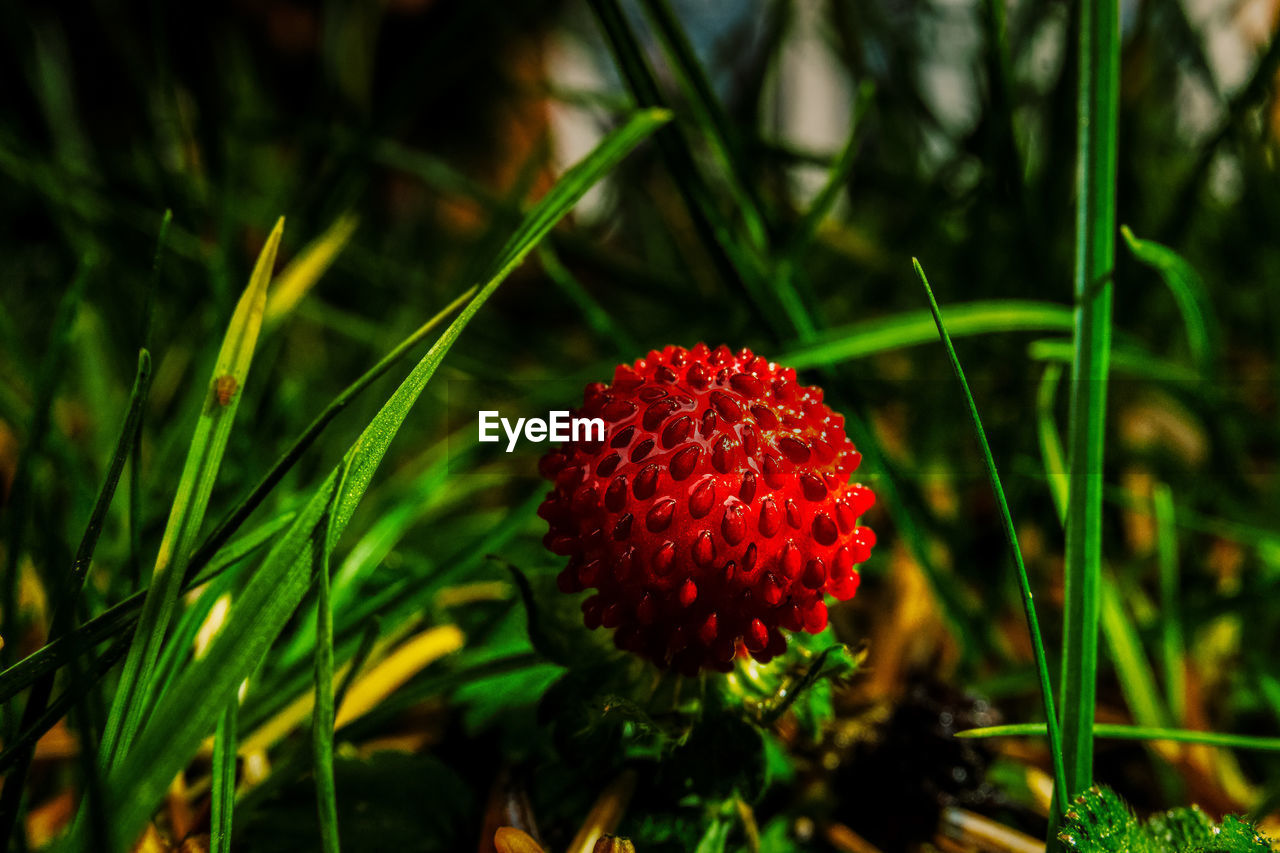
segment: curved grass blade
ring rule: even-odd
[[[1065,807],[1064,768],[1051,682],[1032,592],[1018,542],[1017,535],[990,447],[973,397],[925,273],[917,260],[913,258],[913,266],[926,292],[938,334],[944,343],[950,362],[964,394],[972,423],[982,451],[989,479],[1000,510],[1005,535],[1017,569],[1028,628],[1033,647],[1054,763],[1055,797],[1061,807]]]
[[[936,327],[928,311],[914,311],[854,324],[825,332],[812,343],[780,356],[778,361],[798,369],[831,365],[877,353],[930,343],[936,338]],[[1072,313],[1068,307],[1046,302],[1011,300],[991,300],[956,304],[948,309],[948,331],[955,337],[1014,331],[1066,331],[1072,328]]]
[[[1128,247],[1136,259],[1157,272],[1173,296],[1183,320],[1193,361],[1203,376],[1211,370],[1215,356],[1211,331],[1212,311],[1207,288],[1197,271],[1174,250],[1157,242],[1137,238],[1129,228],[1122,225],[1120,229]]]
[[[129,749],[152,699],[151,675],[160,652],[227,443],[253,355],[266,302],[267,289],[283,229],[283,218],[279,219],[261,251],[247,287],[233,315],[219,352],[174,500],[139,623],[113,702],[100,750],[100,760],[105,769],[114,767]]]
[[[1061,364],[1047,364],[1037,391],[1037,433],[1044,471],[1057,515],[1061,524],[1065,525],[1068,489],[1068,481],[1065,461],[1053,411],[1057,390],[1063,371]]]
[[[147,349],[139,351],[137,367],[129,403],[114,450],[87,524],[51,617],[48,642],[55,641],[64,636],[74,626],[76,607],[103,525],[130,450],[133,446],[151,379],[151,359]],[[4,791],[0,796],[0,849],[8,849],[8,843],[18,818],[25,781],[34,752],[34,742],[31,747],[16,754],[12,770],[5,775]],[[54,673],[50,672],[36,681],[25,705],[19,729],[28,731],[38,723],[47,709],[54,685]]]
[[[258,665],[309,589],[318,549],[332,549],[348,523],[386,451],[412,407],[458,337],[497,288],[597,180],[667,119],[663,111],[642,111],[602,141],[588,157],[568,171],[525,218],[524,223],[501,254],[487,283],[438,339],[383,406],[272,549],[240,595],[204,656],[192,663],[158,701],[146,727],[139,732],[131,750],[111,772],[106,787],[115,809],[115,838],[106,841],[112,849],[127,849],[143,826],[175,774],[188,762],[240,685]],[[84,823],[78,823],[67,843],[72,850],[87,846]]]
[[[1238,749],[1272,752],[1280,752],[1280,738],[1209,732],[1183,729],[1098,723],[1093,728],[1099,738],[1128,740],[1161,741],[1201,744]],[[1044,737],[1048,731],[1043,723],[1027,723],[996,726],[965,730],[955,733],[956,737],[977,739],[997,737]]]

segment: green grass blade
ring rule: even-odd
[[[210,853],[229,853],[231,848],[232,822],[236,784],[237,731],[238,699],[234,696],[228,703],[217,724],[214,741],[211,778],[211,820]]]
[[[1197,271],[1175,251],[1157,242],[1137,238],[1127,226],[1121,226],[1121,232],[1129,249],[1137,260],[1157,272],[1173,296],[1183,320],[1193,361],[1203,376],[1210,371],[1214,362],[1213,335],[1210,330],[1213,315],[1207,287]]]
[[[1272,752],[1280,752],[1280,738],[1231,734],[1158,727],[1097,723],[1093,729],[1098,737],[1108,739],[1175,742],[1208,745],[1228,748]],[[979,739],[997,737],[1045,737],[1047,732],[1046,725],[1039,723],[1029,723],[987,727],[956,732],[956,737]]]
[[[682,26],[666,0],[642,0],[642,5],[671,64],[693,114],[722,170],[750,238],[758,250],[765,251],[769,244],[768,227],[762,203],[756,193],[750,170],[733,138],[730,122],[705,73]]]
[[[797,263],[807,252],[817,235],[818,230],[848,182],[854,165],[861,140],[862,120],[873,102],[875,87],[873,82],[867,81],[860,85],[854,107],[849,134],[845,144],[829,173],[823,186],[810,204],[791,237],[786,249],[786,258],[792,263]]]
[[[1186,680],[1184,632],[1182,627],[1180,582],[1177,533],[1175,527],[1175,509],[1171,490],[1165,483],[1157,483],[1153,493],[1153,509],[1156,525],[1160,588],[1160,616],[1162,659],[1165,681],[1167,706],[1173,722],[1184,723],[1186,716],[1187,687]]]
[[[1065,524],[1069,486],[1065,460],[1058,431],[1054,417],[1054,404],[1063,369],[1059,364],[1047,364],[1037,391],[1037,433],[1044,471],[1057,515],[1061,524]]]
[[[130,450],[133,446],[151,379],[151,355],[144,349],[139,352],[137,368],[128,406],[109,464],[63,588],[54,592],[58,594],[47,642],[58,640],[74,626],[76,608],[103,525]],[[0,849],[6,849],[19,815],[22,795],[34,748],[29,748],[16,756],[13,769],[6,774],[4,790],[0,797]],[[25,705],[19,729],[24,732],[33,728],[46,712],[54,685],[54,673],[50,672],[36,681]]]
[[[188,575],[199,570],[210,561],[219,550],[259,506],[334,419],[345,410],[356,397],[387,372],[449,316],[470,300],[479,288],[471,287],[404,339],[377,363],[346,388],[325,407],[271,467],[247,495],[235,504],[202,543],[193,556],[188,567]]]
[[[97,261],[91,256],[82,262],[70,287],[61,300],[52,322],[49,347],[41,365],[26,435],[26,444],[19,456],[7,500],[8,522],[4,578],[0,578],[0,616],[3,620],[3,636],[12,637],[21,633],[21,615],[17,609],[20,568],[31,504],[29,493],[34,475],[33,467],[42,454],[49,434],[54,394],[64,369],[75,320]],[[18,720],[15,709],[4,707],[3,712],[3,733],[7,738],[15,733]],[[12,642],[0,646],[0,663],[7,666],[12,658]]]
[[[67,635],[47,644],[0,674],[0,702],[5,702],[32,684],[38,678],[68,663],[75,648],[88,649],[114,637],[123,637],[127,640],[141,610],[147,591],[143,589],[123,600]],[[218,553],[214,561],[183,587],[183,593],[208,581],[240,563],[268,543],[292,521],[292,514],[287,514],[268,522],[232,542]]]
[[[130,588],[136,589],[142,586],[141,528],[142,510],[141,482],[142,478],[141,463],[142,429],[141,422],[135,433],[133,446],[129,455],[128,505],[129,571]],[[172,210],[167,209],[162,217],[154,252],[144,300],[141,345],[143,349],[150,350],[154,318],[154,301],[173,217]]]
[[[577,308],[590,328],[601,340],[611,343],[623,357],[628,357],[641,349],[632,336],[600,305],[562,262],[547,242],[539,246],[538,255],[542,268],[549,278]]]
[[[243,681],[258,665],[309,589],[318,550],[331,549],[347,525],[386,451],[412,407],[458,337],[497,288],[594,183],[668,118],[660,111],[642,111],[604,139],[590,155],[567,172],[530,212],[495,264],[493,274],[470,303],[447,328],[392,395],[274,546],[240,595],[203,657],[193,662],[159,700],[145,728],[140,731],[131,751],[109,776],[107,788],[114,800],[116,836],[111,845],[120,850],[131,844],[174,776],[187,762]],[[71,848],[84,847],[84,826],[68,840]]]
[[[724,282],[741,285],[760,319],[778,334],[785,333],[785,326],[766,298],[767,277],[763,260],[739,242],[734,228],[718,207],[679,128],[673,124],[656,135],[655,141],[679,192],[683,197],[701,242]],[[643,50],[617,0],[590,0],[590,5],[600,23],[613,54],[619,71],[636,101],[642,107],[655,108],[664,107],[664,102],[655,78],[645,59]],[[795,328],[812,327],[811,320],[802,314],[787,317]]]
[[[811,343],[780,356],[779,362],[798,369],[832,365],[882,352],[930,343],[936,338],[936,328],[929,312],[921,310],[857,323],[824,332]],[[991,300],[957,304],[948,309],[948,330],[953,337],[1020,331],[1068,331],[1072,326],[1072,313],[1068,307],[1046,302],[1011,300]]]
[[[100,751],[103,767],[114,767],[128,751],[151,701],[151,676],[165,636],[226,446],[248,373],[262,320],[268,287],[283,228],[283,218],[276,225],[260,253],[248,286],[235,310],[216,361],[182,473],[139,622],[111,708]],[[217,384],[229,382],[233,383],[231,396],[220,399]]]
[[[1178,382],[1187,383],[1198,380],[1201,376],[1196,371],[1183,365],[1160,358],[1138,347],[1131,345],[1113,346],[1109,367],[1112,374],[1125,374],[1132,377],[1157,382]],[[1034,360],[1070,364],[1075,359],[1073,341],[1061,339],[1044,339],[1031,342],[1028,346],[1028,356]]]
[[[1076,248],[1074,286],[1076,309],[1068,448],[1069,490],[1066,529],[1064,639],[1061,713],[1067,795],[1070,799],[1092,783],[1092,738],[1096,701],[1096,674],[1101,576],[1103,461],[1106,398],[1111,338],[1112,284],[1115,251],[1119,65],[1119,17],[1117,0],[1085,0],[1080,7]]]
[[[975,402],[927,278],[918,260],[913,259],[914,268],[925,290],[936,327],[964,395],[972,424],[982,450],[988,476],[1000,510],[1005,536],[1016,565],[1028,629],[1033,647],[1054,764],[1055,792],[1059,805],[1065,807],[1064,767],[1062,760],[1061,739],[1057,727],[1052,688],[1045,651],[1036,613],[1033,596],[1014,525],[995,463]]]
[[[1156,686],[1155,678],[1142,646],[1141,640],[1122,599],[1121,593],[1114,579],[1104,574],[1101,590],[1101,617],[1103,634],[1106,639],[1126,703],[1138,724],[1149,727],[1166,726],[1170,720]]]
[[[315,571],[318,591],[314,679],[315,698],[312,721],[313,774],[316,788],[317,808],[322,846],[325,853],[338,853],[339,839],[333,761],[334,724],[335,718],[333,632],[333,615],[330,597],[329,560],[329,548],[322,544],[315,549],[318,562]],[[330,541],[332,534],[328,523],[323,526],[324,541]]]

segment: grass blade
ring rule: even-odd
[[[1187,685],[1186,681],[1184,633],[1182,627],[1180,583],[1177,534],[1175,527],[1175,509],[1171,491],[1165,483],[1157,483],[1153,493],[1153,508],[1156,524],[1160,587],[1160,610],[1162,657],[1165,679],[1166,699],[1172,720],[1177,723],[1184,723],[1186,718]]]
[[[741,214],[749,236],[758,250],[765,250],[769,242],[767,221],[750,172],[732,135],[730,122],[705,73],[683,28],[666,0],[642,0],[642,4],[683,89],[688,103],[726,177],[730,191]]]
[[[492,276],[404,380],[273,547],[242,592],[205,655],[188,666],[159,701],[131,749],[109,775],[107,788],[114,804],[116,837],[110,840],[113,850],[129,847],[173,777],[189,760],[241,683],[254,670],[311,586],[318,550],[331,549],[349,521],[398,429],[451,347],[489,297],[594,183],[668,118],[662,111],[641,111],[607,137],[588,157],[568,171],[530,212],[497,261]],[[87,846],[82,823],[68,841],[71,849]]]
[[[1094,732],[1098,737],[1108,739],[1179,742],[1267,752],[1280,752],[1280,738],[1209,732],[1194,730],[1098,723],[1094,727]],[[1047,731],[1046,726],[1040,723],[1029,723],[987,727],[956,732],[956,737],[977,739],[997,737],[1044,737]]]
[[[121,637],[127,641],[148,592],[143,590],[130,596],[65,636],[45,645],[0,674],[0,702],[5,702],[34,682],[38,678],[67,664],[72,658],[77,648],[81,650],[92,648],[113,637]],[[285,514],[266,523],[231,543],[202,571],[184,585],[183,593],[214,578],[245,560],[269,542],[292,521],[292,514]]]
[[[925,273],[917,260],[913,258],[913,265],[928,297],[932,316],[966,400],[971,421],[981,447],[988,476],[1000,510],[1007,542],[1014,558],[1020,584],[1024,609],[1035,657],[1054,767],[1055,797],[1061,807],[1065,807],[1064,767],[1062,759],[1061,736],[1058,730],[1051,682],[1032,592],[1018,542],[1017,535],[994,460],[975,402]]]
[[[930,343],[936,338],[936,328],[929,311],[902,313],[826,331],[811,343],[779,357],[779,362],[798,369],[831,365],[877,353]],[[1068,307],[1046,302],[1011,300],[991,300],[956,304],[948,309],[948,331],[954,337],[1017,331],[1068,331],[1072,325],[1072,313]]]
[[[334,720],[335,716],[334,697],[333,613],[330,599],[329,548],[322,545],[315,550],[318,563],[315,569],[318,590],[315,659],[315,701],[312,719],[313,774],[316,788],[317,808],[322,846],[325,853],[338,853],[339,840],[333,758]],[[323,530],[326,541],[332,537],[331,524],[324,524]]]
[[[1207,287],[1195,269],[1175,251],[1157,242],[1137,238],[1127,226],[1121,226],[1121,232],[1129,249],[1137,260],[1157,272],[1173,296],[1183,320],[1193,361],[1203,376],[1211,370],[1215,357],[1211,330],[1212,312]]]
[[[1069,487],[1065,461],[1058,431],[1055,422],[1053,410],[1058,387],[1063,371],[1061,364],[1047,364],[1037,391],[1037,434],[1041,452],[1043,467],[1055,509],[1061,524],[1065,525]]]
[[[236,783],[236,731],[238,711],[238,700],[234,696],[226,707],[218,722],[214,742],[211,779],[211,820],[210,853],[229,853],[231,848],[232,822]]]
[[[283,218],[279,220],[261,251],[247,287],[233,315],[219,352],[158,554],[153,577],[115,696],[99,753],[104,768],[114,767],[128,751],[152,699],[151,678],[204,516],[248,374],[262,320],[268,286],[283,229]]]
[[[297,306],[330,267],[354,234],[359,224],[359,218],[349,212],[337,218],[325,232],[308,245],[277,276],[266,306],[263,322],[264,326],[272,328]]]
[[[471,287],[404,339],[377,363],[340,393],[308,426],[292,443],[247,495],[237,503],[215,527],[193,555],[188,568],[188,576],[206,565],[226,542],[263,501],[325,429],[355,398],[397,363],[445,319],[474,296],[478,288]]]
[[[134,444],[151,378],[151,359],[147,349],[139,351],[138,364],[127,410],[112,456],[63,588],[55,605],[47,641],[52,642],[64,636],[74,626],[76,608],[101,531],[127,458]],[[4,790],[0,797],[0,849],[8,849],[8,843],[18,818],[25,781],[34,752],[34,741],[31,747],[15,755],[13,769],[6,774]],[[19,729],[24,732],[30,730],[39,722],[47,709],[54,685],[54,673],[50,672],[35,682],[24,709]]]
[[[1104,428],[1111,339],[1112,281],[1115,254],[1119,65],[1119,17],[1117,0],[1085,0],[1080,7],[1076,248],[1074,286],[1076,309],[1068,448],[1069,491],[1066,524],[1064,633],[1062,693],[1062,734],[1068,799],[1092,784],[1092,738],[1096,701],[1096,679],[1101,573]]]

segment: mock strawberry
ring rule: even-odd
[[[616,645],[689,675],[706,668],[728,671],[738,653],[766,662],[786,649],[784,630],[817,633],[827,627],[826,593],[842,601],[854,596],[860,579],[855,566],[868,558],[876,536],[857,521],[875,500],[869,488],[848,482],[861,457],[844,433],[844,419],[823,403],[821,388],[798,385],[795,373],[745,349],[735,354],[723,345],[713,351],[701,342],[691,350],[673,346],[616,369],[612,384],[589,384],[576,417],[604,419],[605,440],[574,441],[543,456],[539,469],[555,486],[538,512],[551,526],[543,541],[551,551],[570,558],[558,582],[565,593],[596,589],[581,605],[587,627],[614,629]]]

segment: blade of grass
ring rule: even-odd
[[[283,229],[283,218],[279,219],[261,251],[247,287],[233,315],[219,353],[190,446],[143,609],[114,699],[99,754],[103,768],[112,768],[127,754],[152,700],[151,672],[158,658],[230,434],[260,330],[268,286]],[[218,389],[232,383],[229,399]]]
[[[217,723],[212,761],[210,838],[209,849],[212,853],[229,853],[231,848],[232,822],[236,783],[236,735],[238,700],[234,696],[227,704]]]
[[[1165,383],[1188,383],[1200,381],[1201,377],[1194,369],[1157,357],[1134,345],[1122,345],[1113,347],[1109,367],[1113,375],[1122,373],[1136,378]],[[1044,339],[1031,342],[1028,346],[1028,356],[1034,360],[1070,364],[1074,359],[1074,346],[1072,341],[1061,339]]]
[[[116,806],[115,839],[101,839],[115,850],[130,846],[175,774],[187,763],[243,680],[255,669],[311,586],[317,548],[332,549],[354,513],[386,451],[412,407],[458,337],[497,288],[598,179],[669,118],[665,111],[640,111],[602,141],[590,155],[564,174],[528,215],[494,266],[494,271],[481,290],[437,340],[393,394],[272,549],[240,595],[204,656],[192,663],[158,701],[146,727],[141,730],[132,748],[112,771],[106,787]],[[68,841],[69,850],[86,847],[84,824],[78,822]],[[322,523],[329,534],[316,535]]]
[[[335,261],[357,229],[360,220],[354,214],[345,213],[333,222],[326,231],[309,244],[277,276],[265,309],[263,325],[268,328],[272,328],[298,305]]]
[[[1182,625],[1177,533],[1175,527],[1175,509],[1171,490],[1165,483],[1157,483],[1153,493],[1153,512],[1156,523],[1157,543],[1160,583],[1160,614],[1162,659],[1165,677],[1166,699],[1172,720],[1177,723],[1186,723],[1186,680],[1184,635]]]
[[[918,260],[913,258],[913,266],[929,300],[930,310],[954,371],[964,395],[973,427],[981,447],[988,476],[1000,510],[1005,536],[1016,566],[1028,629],[1034,652],[1054,767],[1055,787],[1055,798],[1060,807],[1065,807],[1065,770],[1062,759],[1061,738],[1058,730],[1052,688],[1047,661],[1029,580],[1018,543],[1016,531],[992,454],[973,396],[926,276]]]
[[[62,638],[47,644],[0,674],[0,702],[5,702],[30,685],[38,678],[68,663],[73,657],[74,642],[81,649],[92,648],[113,637],[121,637],[127,641],[143,605],[147,590],[142,590],[130,596]],[[216,577],[239,564],[266,544],[292,521],[292,513],[286,513],[232,542],[216,556],[215,560],[182,588],[185,592]]]
[[[1109,739],[1157,741],[1164,741],[1210,745],[1228,748],[1274,752],[1280,752],[1280,738],[1231,734],[1169,728],[1098,723],[1093,728],[1098,737]],[[977,739],[997,737],[1045,737],[1047,732],[1046,725],[1039,723],[1029,723],[987,727],[956,732],[956,737]]]
[[[923,310],[897,314],[826,331],[811,343],[779,356],[779,362],[798,369],[832,365],[877,353],[930,343],[936,337],[936,328],[928,312]],[[985,300],[953,305],[948,312],[948,330],[955,337],[1018,331],[1066,331],[1072,327],[1072,313],[1067,307],[1046,302],[1011,300]]]
[[[313,775],[315,780],[317,807],[322,848],[327,853],[336,853],[339,849],[339,838],[333,762],[333,748],[335,711],[334,694],[333,615],[329,592],[329,548],[321,545],[315,549],[318,564],[314,570],[318,590],[315,657],[314,694],[315,698],[311,731],[313,755]],[[326,519],[323,529],[326,541],[332,540],[331,519]]]
[[[191,558],[187,573],[196,572],[208,562],[263,501],[325,429],[354,399],[401,360],[404,356],[425,339],[441,322],[474,297],[479,288],[471,287],[404,339],[377,363],[346,388],[325,407],[280,457],[246,496],[236,503],[219,522]]]
[[[142,426],[141,420],[134,434],[133,444],[129,456],[128,531],[130,547],[128,576],[131,582],[131,589],[139,589],[143,585],[141,554],[141,528],[142,506],[141,488],[142,472],[141,468]],[[173,218],[172,210],[167,209],[162,217],[147,285],[142,316],[141,347],[149,351],[151,347],[155,296],[158,286],[162,263]]]
[[[733,137],[729,120],[706,75],[682,26],[666,0],[640,0],[655,29],[656,35],[675,72],[689,106],[726,178],[728,186],[743,219],[748,234],[758,250],[765,251],[769,243],[768,229],[763,205],[755,190],[751,174]]]
[[[1103,462],[1106,398],[1111,336],[1112,284],[1115,248],[1119,65],[1119,17],[1117,0],[1086,0],[1080,4],[1079,75],[1077,157],[1077,205],[1074,292],[1076,306],[1068,447],[1069,490],[1066,526],[1064,632],[1062,695],[1062,743],[1068,799],[1073,798],[1092,783],[1092,738],[1096,701],[1096,678],[1101,574]]]
[[[1066,466],[1058,431],[1054,421],[1054,404],[1058,387],[1063,371],[1062,365],[1047,364],[1037,391],[1037,432],[1045,475],[1060,524],[1065,524],[1068,491],[1069,487]]]
[[[74,625],[77,605],[100,534],[139,424],[151,377],[151,358],[146,349],[139,351],[138,362],[128,407],[108,467],[80,542],[55,605],[47,641],[52,642],[64,636]],[[4,790],[0,795],[0,849],[7,849],[19,815],[26,776],[34,753],[34,743],[31,748],[17,755],[12,770],[6,774]],[[19,729],[25,731],[33,727],[45,713],[54,687],[54,673],[50,672],[35,682],[24,709]]]
[[[733,227],[721,212],[699,170],[689,147],[678,126],[672,124],[656,134],[655,141],[679,192],[683,196],[699,238],[721,277],[727,283],[741,285],[758,317],[770,328],[781,335],[785,327],[765,297],[767,276],[761,259],[739,243]],[[590,5],[598,20],[614,55],[619,72],[638,104],[650,108],[664,107],[665,103],[642,49],[617,0],[590,0]],[[790,317],[791,322],[806,325],[809,321],[803,317]]]
[[[97,261],[90,255],[83,260],[70,287],[60,301],[52,323],[48,349],[41,365],[26,435],[26,445],[19,454],[6,505],[8,516],[5,575],[0,581],[0,616],[3,620],[3,636],[12,638],[20,633],[21,625],[17,594],[25,536],[32,505],[29,494],[33,478],[33,467],[42,455],[49,432],[54,394],[65,365],[75,319]],[[5,706],[3,710],[3,732],[6,740],[15,733],[19,721],[15,710]],[[7,666],[12,658],[14,643],[5,643],[0,649],[0,664]]]
[[[586,322],[601,340],[610,342],[625,358],[640,349],[631,335],[623,329],[608,311],[604,310],[563,263],[549,244],[545,242],[539,246],[538,255],[542,268],[549,278],[578,309]]]
[[[1104,574],[1101,590],[1101,615],[1103,634],[1106,639],[1126,703],[1139,725],[1150,727],[1168,726],[1169,718],[1156,686],[1155,678],[1142,646],[1141,640],[1122,599],[1122,595],[1114,578]]]
[[[1126,224],[1120,230],[1129,249],[1138,261],[1156,271],[1173,296],[1183,321],[1193,362],[1203,376],[1208,374],[1214,362],[1213,336],[1210,331],[1212,311],[1207,289],[1203,280],[1194,268],[1172,249],[1156,242],[1137,238]]]

